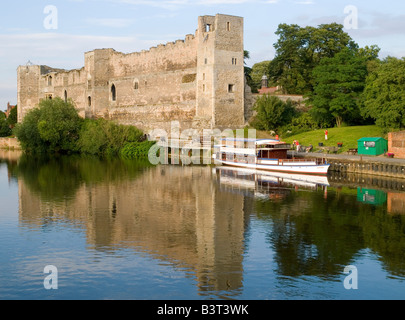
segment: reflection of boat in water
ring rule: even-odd
[[[221,164],[227,166],[238,167],[276,172],[295,173],[315,175],[327,175],[330,165],[323,161],[316,159],[288,159],[287,151],[291,149],[290,145],[276,140],[236,139],[221,139],[221,145],[215,147],[216,151],[214,156],[216,164]]]
[[[291,174],[288,173],[272,172],[242,168],[224,167],[217,167],[215,170],[221,186],[234,190],[252,192],[258,197],[282,198],[290,193],[294,189],[318,190],[320,188],[326,191],[329,186],[328,178],[326,176]]]

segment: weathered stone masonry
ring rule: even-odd
[[[136,53],[124,54],[111,49],[99,49],[85,53],[85,65],[82,69],[66,71],[45,66],[31,65],[19,66],[18,71],[18,113],[20,122],[27,112],[38,104],[41,99],[57,97],[73,100],[81,116],[89,118],[101,117],[137,126],[145,130],[155,128],[170,129],[170,121],[179,121],[182,128],[232,128],[245,126],[245,94],[243,24],[243,18],[219,14],[215,16],[203,16],[198,18],[198,28],[195,35],[188,35],[183,39]]]

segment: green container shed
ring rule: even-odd
[[[374,138],[363,138],[359,140],[358,141],[358,154],[361,155],[368,155],[377,156],[386,153],[388,150],[388,141],[385,139],[380,137]]]

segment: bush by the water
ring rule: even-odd
[[[120,125],[110,121],[102,119],[94,120],[80,118],[72,102],[57,98],[50,100],[41,100],[39,106],[27,113],[22,123],[16,126],[14,133],[19,140],[24,151],[28,153],[51,154],[60,153],[58,154],[78,153],[96,155],[119,155],[126,144],[139,143],[143,140],[144,135],[142,131],[133,126]]]
[[[143,137],[143,132],[135,127],[131,126],[119,125],[107,120],[101,119],[96,120],[85,120],[83,124],[77,144],[80,152],[95,155],[117,155],[124,146],[128,143],[132,143],[141,141]]]
[[[151,148],[156,142],[152,141],[145,141],[143,142],[132,142],[125,144],[125,145],[121,150],[120,154],[123,158],[128,159],[136,159],[147,158],[148,156],[149,151]]]
[[[51,100],[41,100],[39,107],[34,109],[27,113],[22,123],[16,126],[14,133],[20,142],[23,149],[28,152],[37,153],[68,153],[73,151],[77,151],[76,143],[79,137],[79,133],[83,121],[79,116],[75,108],[71,102],[66,102],[59,98]]]

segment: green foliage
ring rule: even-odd
[[[17,114],[17,106],[16,106],[12,109],[11,110],[7,119],[7,122],[9,126],[14,127],[17,123],[18,119]]]
[[[304,28],[297,25],[280,24],[276,33],[279,37],[278,41],[274,46],[276,50],[276,58],[270,63],[269,72],[272,80],[282,86],[284,91],[290,94],[306,94],[312,92],[313,88],[313,78],[312,71],[319,63],[324,58],[332,58],[337,53],[346,48],[357,48],[358,46],[347,33],[343,31],[343,25],[333,23],[320,25],[318,28],[308,26]]]
[[[360,109],[361,107],[361,114],[365,117],[370,117],[376,120],[377,125],[387,130],[391,128],[396,129],[405,127],[405,66],[405,58],[399,59],[390,57],[385,60],[375,67],[374,72],[371,72],[367,78],[365,88],[361,98]]]
[[[38,128],[38,124],[41,114],[40,109],[36,108],[27,113],[22,123],[17,125],[14,129],[13,132],[18,139],[21,145],[22,149],[26,151],[26,152],[45,153],[47,152],[47,146],[41,138]]]
[[[291,143],[295,140],[299,141],[301,145],[307,146],[311,144],[316,148],[320,142],[329,147],[337,147],[337,143],[343,143],[343,148],[340,149],[340,152],[345,152],[350,149],[358,147],[358,140],[371,135],[377,137],[382,137],[386,138],[383,131],[376,124],[371,126],[356,126],[336,128],[328,128],[328,139],[329,140],[325,141],[325,129],[315,130],[303,133],[299,133],[289,136],[283,136],[283,140],[288,143]]]
[[[1,119],[0,122],[0,137],[7,137],[11,135],[12,134],[12,130],[11,130],[9,125],[6,119]]]
[[[103,154],[106,148],[107,144],[107,138],[105,133],[100,123],[100,120],[85,120],[82,126],[79,139],[77,142],[78,150],[83,153],[91,154],[92,155]]]
[[[143,137],[143,132],[135,127],[131,126],[119,125],[113,122],[102,119],[96,120],[84,120],[80,118],[76,110],[71,102],[67,103],[61,99],[58,98],[53,100],[42,100],[37,108],[28,113],[21,124],[17,125],[14,131],[21,144],[22,148],[27,152],[36,153],[70,153],[80,152],[84,154],[99,155],[118,155],[120,151],[126,143],[135,142],[139,142]]]
[[[262,61],[264,62],[260,62],[253,65],[250,75],[252,80],[250,86],[251,84],[252,91],[257,92],[257,89],[260,89],[263,75],[265,75],[269,76],[268,72],[271,61]]]
[[[275,131],[280,127],[286,124],[291,121],[294,116],[296,112],[294,107],[291,101],[284,102],[278,98],[274,96],[268,95],[263,95],[256,100],[255,110],[257,111],[257,115],[251,124],[254,127],[258,130]]]
[[[78,147],[81,152],[84,153],[96,155],[117,155],[127,142],[128,143],[137,142],[141,140],[143,136],[143,132],[135,127],[131,126],[119,125],[110,121],[102,119],[96,120],[86,120],[82,128],[78,142]]]
[[[25,117],[22,123],[17,126],[14,132],[21,144],[24,150],[31,152],[46,153],[65,153],[75,151],[76,142],[78,139],[82,120],[78,115],[76,110],[71,101],[67,102],[59,98],[51,100],[41,100],[39,107],[29,112]]]
[[[142,142],[132,142],[126,143],[120,152],[121,157],[125,159],[147,159],[149,151],[151,148],[156,142],[152,141],[144,141]]]
[[[287,137],[301,133],[319,129],[319,125],[318,124],[312,117],[310,113],[306,112],[301,112],[291,120],[291,122],[281,128],[280,133],[284,136],[282,137]]]
[[[308,102],[314,106],[311,111],[315,119],[326,121],[331,124],[334,117],[338,128],[342,125],[344,121],[350,123],[360,119],[360,112],[357,103],[357,101],[365,86],[365,81],[367,74],[367,68],[366,59],[358,55],[356,51],[346,48],[331,58],[325,58],[321,60],[319,64],[313,71],[314,83],[314,92],[310,93]]]

